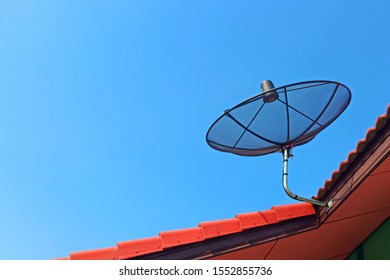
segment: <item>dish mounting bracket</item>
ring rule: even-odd
[[[289,196],[294,199],[299,201],[308,202],[312,204],[327,208],[329,209],[332,205],[332,199],[327,202],[319,201],[319,200],[302,197],[297,195],[290,190],[288,186],[288,159],[292,156],[291,151],[291,147],[286,147],[282,149],[283,157],[283,170],[282,181],[284,190],[287,194]]]

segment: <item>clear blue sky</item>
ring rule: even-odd
[[[294,203],[283,191],[281,184],[281,153],[249,158],[215,151],[206,144],[205,135],[210,125],[225,110],[260,91],[259,85],[262,80],[271,79],[276,86],[314,79],[338,80],[351,88],[352,102],[343,115],[308,144],[295,149],[289,179],[292,190],[301,195],[313,196],[339,165],[385,110],[390,100],[388,85],[390,78],[390,2],[386,1],[137,1],[38,1],[21,1],[0,1],[0,259],[47,259],[66,256],[71,252],[114,246],[116,242],[154,236],[163,231],[197,226],[200,222],[234,217],[238,213],[269,209],[274,205]]]

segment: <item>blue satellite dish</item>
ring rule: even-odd
[[[301,145],[310,141],[320,132],[332,123],[349,105],[351,98],[351,92],[349,88],[338,82],[321,80],[302,82],[275,88],[271,81],[266,80],[261,83],[262,93],[252,97],[225,111],[211,126],[206,135],[207,144],[217,150],[244,156],[259,156],[275,152],[283,152],[283,174],[282,179],[285,192],[294,199],[329,208],[332,204],[332,200],[324,202],[313,199],[301,197],[293,193],[289,188],[287,182],[288,170],[288,160],[291,156],[291,149],[295,146]]]

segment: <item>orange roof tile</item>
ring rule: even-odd
[[[107,248],[78,252],[74,252],[70,254],[70,259],[75,260],[103,260],[101,259],[108,260],[113,260],[118,259],[117,254],[117,247],[111,247]]]
[[[340,177],[356,159],[365,149],[370,142],[375,139],[375,137],[380,130],[386,125],[390,118],[390,104],[387,105],[386,113],[378,117],[376,123],[374,127],[369,129],[366,133],[366,137],[358,142],[355,150],[351,151],[348,155],[347,159],[339,164],[339,169],[333,172],[331,178],[325,181],[324,186],[318,190],[318,192],[315,198],[322,199],[326,193]]]
[[[163,247],[162,240],[160,236],[157,237],[145,238],[137,240],[128,241],[120,242],[117,243],[118,257],[120,259],[126,259],[154,252],[162,251]]]
[[[127,259],[147,254],[161,251],[170,248],[182,245],[199,242],[216,237],[244,231],[251,228],[260,227],[281,222],[287,219],[292,219],[316,214],[315,209],[310,203],[299,203],[290,205],[276,206],[269,210],[258,212],[239,214],[234,218],[230,219],[204,222],[200,223],[198,227],[185,229],[162,232],[156,237],[146,238],[137,240],[118,242],[116,246],[107,248],[70,253],[70,258],[61,258],[64,259],[78,260],[83,259],[87,260],[110,259]]]

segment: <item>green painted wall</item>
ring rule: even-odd
[[[352,260],[366,259],[367,260],[390,260],[390,217],[366,239],[347,259]]]

